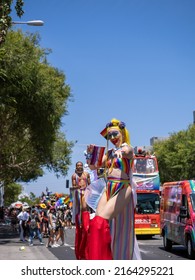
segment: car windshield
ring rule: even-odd
[[[140,173],[145,174],[152,173],[157,171],[157,168],[155,160],[152,158],[134,158],[133,171],[135,173]]]
[[[139,193],[137,194],[137,198],[136,213],[139,214],[147,214],[145,213],[151,214],[155,214],[159,213],[160,205],[160,199],[158,194],[154,193]]]
[[[192,193],[190,196],[191,202],[193,209],[194,213],[195,211],[195,193]]]

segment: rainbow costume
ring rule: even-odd
[[[128,204],[123,210],[122,213],[118,214],[115,218],[110,221],[111,243],[111,247],[113,259],[118,260],[125,260],[133,258],[134,244],[134,219],[131,218],[134,216],[134,205],[133,201],[132,194]],[[116,178],[111,177],[107,176],[107,183],[106,192],[108,200],[118,193],[121,190],[130,186],[130,179],[124,180]],[[117,168],[124,172],[129,176],[130,172],[131,163],[129,159],[125,158],[113,158],[108,160],[107,165],[108,168]]]
[[[119,193],[123,189],[131,187],[132,191],[129,197],[129,201],[120,213],[118,213],[116,217],[111,220],[108,220],[100,216],[95,216],[90,222],[88,243],[89,245],[89,250],[88,259],[93,260],[124,260],[139,259],[139,250],[135,236],[134,229],[134,213],[135,191],[135,185],[132,180],[131,171],[131,160],[126,157],[114,157],[116,156],[113,150],[108,150],[108,143],[109,137],[123,137],[123,144],[118,148],[115,151],[127,145],[130,146],[129,134],[124,123],[112,118],[110,124],[109,122],[101,133],[107,140],[107,157],[106,168],[108,171],[106,177],[106,196],[108,201]],[[119,169],[127,175],[125,180],[111,176],[113,167],[115,169]],[[114,135],[109,134],[111,128]],[[119,132],[121,133],[115,133],[114,129]],[[137,254],[135,255],[135,247]]]
[[[122,180],[117,178],[109,177],[109,174],[107,177],[107,186],[106,191],[107,195],[107,199],[109,199],[115,195],[122,189],[129,186],[129,179],[127,180]],[[110,158],[107,163],[107,167],[108,169],[117,168],[124,172],[129,176],[130,168],[130,163],[129,159],[125,158]]]

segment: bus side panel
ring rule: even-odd
[[[177,244],[185,245],[185,237],[186,219],[181,219],[179,215],[180,213],[180,207],[182,204],[182,196],[183,194],[187,194],[187,190],[189,187],[189,183],[186,181],[181,182],[177,182],[165,183],[163,186],[162,194],[161,199],[161,205],[160,209],[161,215],[161,232],[162,236],[165,232],[166,233],[166,237],[170,240],[171,240]]]

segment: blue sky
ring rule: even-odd
[[[33,192],[38,196],[47,187],[54,192],[69,192],[65,187],[65,180],[70,178],[74,170],[76,161],[80,160],[86,162],[83,153],[87,144],[93,143],[100,145],[107,145],[99,133],[110,119],[115,117],[125,122],[131,136],[131,142],[132,146],[149,145],[151,137],[156,136],[162,137],[187,128],[193,121],[195,93],[195,0],[190,0],[64,0],[27,0],[24,7],[25,13],[21,20],[25,21],[39,19],[44,21],[44,27],[35,27],[24,25],[18,25],[23,31],[38,32],[41,38],[40,46],[44,48],[49,48],[53,51],[48,57],[49,63],[64,72],[66,76],[66,83],[70,85],[75,102],[70,102],[68,107],[69,115],[64,117],[62,121],[63,125],[61,129],[66,135],[67,140],[78,141],[73,150],[72,163],[67,178],[57,179],[54,174],[47,174],[38,180],[25,186],[25,192]],[[19,20],[15,15],[12,20]]]

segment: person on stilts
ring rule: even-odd
[[[76,229],[75,234],[75,254],[77,259],[80,260],[84,260],[88,258],[87,254],[87,250],[86,246],[89,226],[90,214],[89,209],[85,201],[85,199],[84,195],[86,187],[90,184],[90,175],[89,173],[84,171],[83,165],[84,164],[80,161],[76,163],[76,167],[75,172],[72,176],[72,186],[71,190],[73,193],[73,217],[74,215]]]

